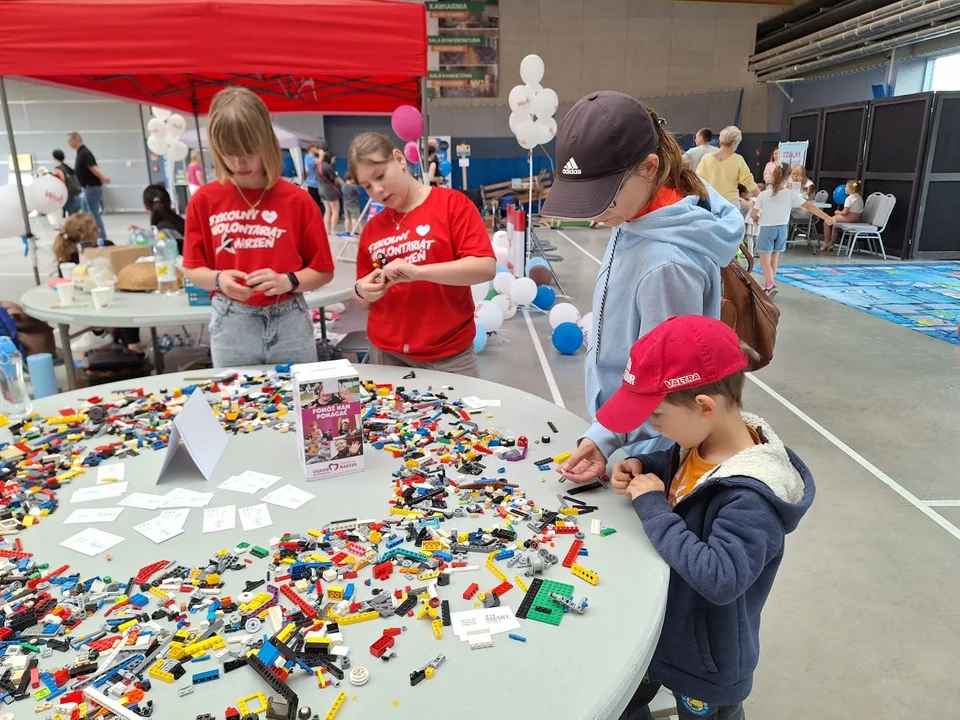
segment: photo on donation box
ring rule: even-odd
[[[305,466],[313,466],[306,471],[309,477],[340,473],[348,470],[359,469],[358,460],[362,455],[362,427],[359,379],[354,377],[308,382],[299,385],[304,455],[303,462]]]

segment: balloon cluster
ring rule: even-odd
[[[509,94],[508,102],[511,112],[508,123],[521,147],[531,150],[539,144],[546,144],[556,136],[557,123],[553,116],[557,109],[559,101],[557,93],[552,89],[542,87],[540,83],[543,77],[545,69],[543,60],[536,54],[530,54],[523,58],[520,65],[520,75],[524,84],[513,87]]]
[[[187,156],[189,151],[188,146],[180,139],[186,129],[186,122],[183,116],[165,109],[157,107],[151,107],[152,116],[147,125],[148,134],[147,143],[148,149],[156,155],[169,157],[172,162],[183,161]]]
[[[30,186],[24,188],[24,194],[28,212],[33,211],[50,216],[51,223],[56,227],[62,221],[61,210],[69,197],[66,185],[54,174],[48,173],[35,178]],[[15,184],[9,184],[0,189],[0,238],[13,237],[23,235],[25,231],[17,188]]]
[[[402,140],[406,141],[403,151],[406,161],[419,166],[421,157],[419,142],[424,131],[424,120],[420,111],[412,105],[400,105],[393,111],[391,118],[391,126],[395,134]]]
[[[474,348],[478,353],[485,347],[488,333],[496,333],[505,321],[516,315],[519,306],[531,305],[549,313],[549,322],[553,329],[552,342],[558,352],[569,355],[574,354],[583,346],[592,323],[592,312],[582,316],[575,306],[569,303],[556,303],[556,293],[550,284],[552,276],[548,262],[542,258],[530,258],[525,265],[525,276],[517,278],[501,261],[501,251],[506,252],[509,242],[507,232],[499,231],[493,235],[493,246],[498,259],[497,273],[492,282],[482,283],[472,286],[472,294],[475,305],[476,332]]]

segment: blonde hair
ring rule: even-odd
[[[799,164],[792,167],[791,173],[796,173],[798,177],[798,180],[801,184],[801,189],[805,190],[805,186],[809,179],[806,169],[804,165]]]
[[[846,182],[845,186],[853,186],[853,193],[849,194],[859,194],[862,188],[862,182],[855,179],[851,179]]]
[[[348,151],[348,172],[356,178],[357,172],[357,165],[361,163],[378,165],[387,163],[393,156],[395,148],[389,138],[378,132],[369,131],[357,135],[353,140]]]
[[[190,154],[190,158],[191,162],[196,163],[201,163],[201,156],[199,150],[192,150]]]
[[[52,250],[57,262],[70,262],[74,254],[78,252],[78,246],[85,242],[92,242],[97,239],[99,232],[92,215],[87,213],[75,213],[67,218],[59,230],[54,242]]]
[[[708,193],[702,180],[694,171],[687,168],[683,161],[683,154],[674,136],[666,127],[665,122],[660,119],[655,111],[648,108],[658,135],[658,146],[655,152],[659,159],[659,167],[653,182],[652,198],[664,187],[675,188],[685,196],[698,195],[703,201],[708,197]]]
[[[280,176],[282,165],[281,152],[266,106],[258,96],[246,88],[238,87],[227,87],[217,93],[212,102],[208,119],[208,132],[214,165],[219,180],[224,183],[232,174],[224,160],[224,156],[240,156],[259,155],[267,178],[267,187],[272,186]]]
[[[734,126],[728,126],[721,131],[719,137],[719,141],[721,145],[734,145],[739,144],[742,140],[742,133],[738,127]]]

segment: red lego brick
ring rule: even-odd
[[[463,594],[463,599],[471,599],[475,595],[479,588],[478,584],[474,582],[470,584]]]
[[[389,635],[384,635],[370,646],[370,651],[373,656],[378,658],[382,657],[385,652],[394,645],[395,642],[393,637]]]
[[[511,589],[513,588],[513,585],[506,581],[505,581],[499,585],[491,590],[491,592],[499,597],[503,595]]]
[[[570,568],[573,563],[575,562],[580,550],[583,546],[583,541],[579,539],[575,539],[562,562],[562,566],[565,568]]]

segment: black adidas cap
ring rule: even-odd
[[[626,173],[659,147],[657,131],[650,113],[636,98],[614,91],[592,92],[577,102],[562,119],[556,135],[557,159],[557,172],[541,211],[542,216],[573,218],[593,218],[602,214],[614,200]]]

